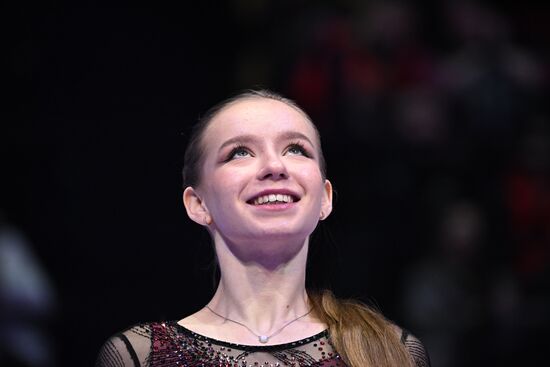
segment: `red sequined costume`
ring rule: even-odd
[[[136,367],[140,366],[159,367],[256,367],[288,366],[301,367],[307,366],[314,367],[347,367],[331,344],[327,330],[313,336],[297,341],[284,344],[265,346],[254,346],[235,344],[209,338],[195,333],[185,328],[173,321],[168,322],[140,324],[112,337],[103,345],[97,360],[96,367]],[[418,367],[429,367],[429,360],[426,352],[420,341],[404,331],[401,339],[413,357]]]

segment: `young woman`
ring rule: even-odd
[[[100,367],[123,366],[347,366],[352,367],[379,366],[429,366],[428,357],[421,343],[378,313],[357,302],[336,299],[329,290],[318,293],[306,290],[305,283],[309,238],[319,222],[332,212],[332,185],[326,178],[319,134],[307,114],[293,102],[269,91],[249,91],[227,100],[211,109],[196,127],[185,154],[183,201],[189,217],[209,231],[215,250],[221,275],[217,289],[211,301],[196,313],[177,321],[140,324],[112,337],[102,348],[97,363]]]

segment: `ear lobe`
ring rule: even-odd
[[[321,218],[319,219],[323,220],[327,218],[330,214],[332,210],[333,191],[331,182],[327,179],[324,183],[324,195],[321,206]]]
[[[212,223],[212,219],[210,215],[208,210],[203,201],[196,191],[191,187],[187,187],[183,193],[183,202],[187,213],[189,218],[195,222],[201,225],[209,225]]]

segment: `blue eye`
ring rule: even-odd
[[[238,150],[233,153],[233,157],[243,157],[248,155],[249,154],[246,150],[242,149],[241,149],[239,150]]]
[[[298,143],[294,143],[289,146],[287,150],[287,153],[291,155],[300,155],[308,157],[310,157],[306,150],[302,145]]]
[[[231,150],[231,151],[228,155],[226,160],[228,161],[234,159],[244,158],[250,156],[251,156],[251,154],[245,147],[239,146]]]

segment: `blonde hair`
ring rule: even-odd
[[[382,315],[366,305],[353,300],[339,300],[328,289],[321,292],[308,292],[313,311],[329,328],[330,340],[344,362],[351,367],[414,367],[413,361],[404,344],[401,340],[399,329]]]

